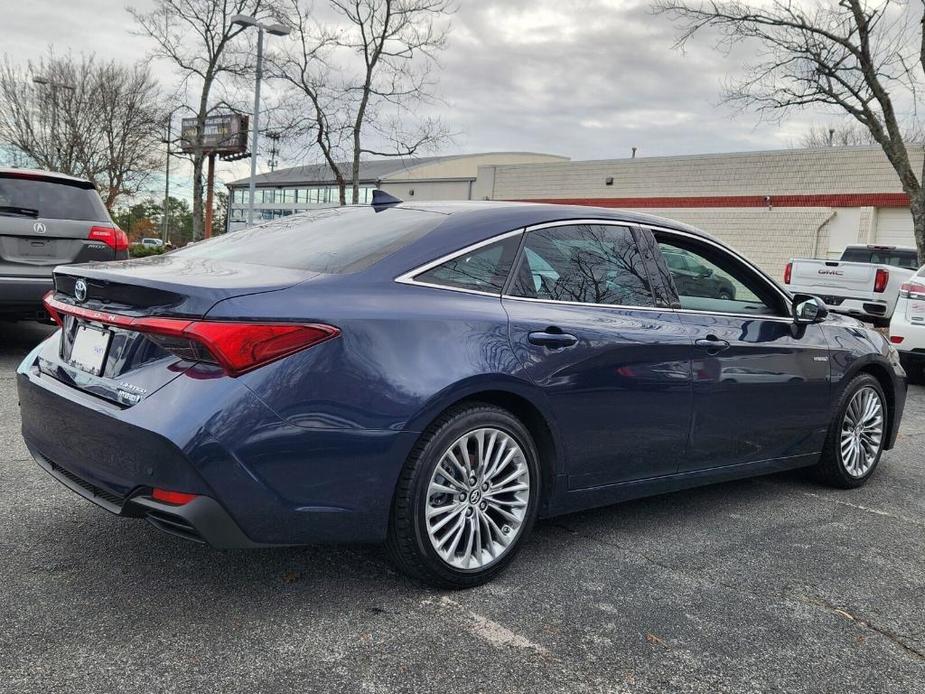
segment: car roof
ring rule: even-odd
[[[522,226],[574,219],[598,219],[612,221],[624,221],[636,224],[659,226],[686,231],[707,237],[711,237],[706,232],[682,223],[654,215],[619,208],[560,204],[524,201],[428,201],[426,202],[403,202],[394,206],[396,208],[434,212],[451,216],[460,216],[479,217],[486,214],[493,216],[498,220],[505,219],[518,220]]]
[[[57,172],[42,170],[21,168],[9,167],[0,167],[0,177],[7,175],[27,177],[33,177],[43,179],[52,179],[70,182],[71,183],[78,183],[86,187],[95,187],[89,180]]]
[[[682,231],[711,240],[711,236],[703,231],[678,222],[647,214],[614,208],[507,201],[414,201],[373,208],[384,214],[394,212],[444,215],[445,219],[426,234],[391,256],[384,259],[374,266],[377,272],[388,273],[408,270],[470,246],[483,242],[506,232],[537,225],[574,220],[591,221],[610,221],[653,226]]]

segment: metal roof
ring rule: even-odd
[[[335,185],[336,181],[330,167],[325,163],[321,163],[281,169],[257,175],[255,181],[257,186],[275,186],[301,184]],[[415,167],[419,165],[439,162],[456,158],[461,155],[422,157],[414,158],[392,158],[377,160],[360,161],[360,183],[375,183],[385,176]],[[343,162],[338,165],[348,182],[351,178],[352,163]],[[250,177],[226,183],[227,187],[249,186]]]

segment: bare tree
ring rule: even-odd
[[[918,171],[909,152],[913,144],[906,137],[910,124],[904,120],[915,119],[920,90],[925,86],[925,22],[921,19],[925,0],[841,0],[829,3],[797,3],[787,0],[753,3],[738,1],[655,0],[654,10],[679,21],[681,33],[677,44],[682,46],[695,35],[710,28],[720,35],[718,47],[728,49],[743,41],[753,41],[762,47],[758,60],[747,68],[746,77],[727,86],[725,99],[764,111],[784,113],[789,110],[815,106],[834,108],[854,118],[883,150],[898,176],[904,191],[909,197],[919,258],[925,261],[925,164]]]
[[[113,62],[98,63],[92,55],[76,59],[70,56],[56,57],[52,54],[36,63],[17,68],[6,56],[0,70],[0,140],[20,163],[87,178],[97,184],[107,208],[112,209],[119,197],[138,193],[161,164],[159,141],[162,112],[160,90],[146,65],[123,66]]]
[[[238,13],[263,18],[269,15],[273,4],[267,0],[156,0],[154,9],[146,12],[135,8],[129,8],[142,33],[156,42],[155,56],[169,60],[178,68],[185,85],[193,81],[198,89],[198,97],[190,108],[197,121],[197,140],[194,144],[201,148],[205,119],[216,107],[213,91],[223,78],[248,74],[253,68],[247,64],[247,53],[236,48],[233,41],[245,28],[231,23],[231,18]],[[192,154],[193,174],[193,238],[203,238],[203,166],[205,158],[201,150]]]
[[[434,85],[431,76],[437,53],[445,47],[447,26],[445,20],[454,10],[449,0],[328,0],[329,8],[338,20],[329,27],[311,20],[311,8],[300,8],[299,0],[290,0],[289,21],[294,28],[297,40],[295,48],[273,57],[275,75],[288,83],[307,99],[310,108],[306,119],[312,131],[314,143],[318,145],[341,190],[341,203],[345,202],[346,180],[351,181],[351,202],[358,203],[360,164],[362,156],[410,157],[435,147],[449,136],[439,119],[416,117],[418,108],[433,98]],[[343,159],[348,159],[349,171],[344,171]],[[381,146],[365,144],[369,139]]]
[[[873,145],[877,144],[869,130],[859,125],[847,124],[819,126],[811,126],[800,138],[798,142],[798,147],[810,148],[858,146]]]

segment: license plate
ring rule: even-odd
[[[908,311],[909,315],[916,316],[921,316],[925,315],[925,301],[916,301],[914,300],[909,302]]]
[[[69,361],[71,365],[95,375],[101,375],[111,337],[111,332],[86,326],[79,326],[74,339]]]

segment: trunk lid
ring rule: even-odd
[[[317,273],[167,255],[141,259],[60,267],[54,271],[55,300],[78,311],[80,315],[61,314],[62,328],[58,338],[40,355],[39,366],[41,371],[72,386],[127,407],[137,404],[183,373],[193,369],[203,378],[221,376],[221,371],[214,366],[198,365],[193,359],[182,359],[163,349],[151,338],[124,325],[129,318],[152,317],[196,319],[203,317],[215,303],[224,299],[252,294],[278,291],[311,278]]]

